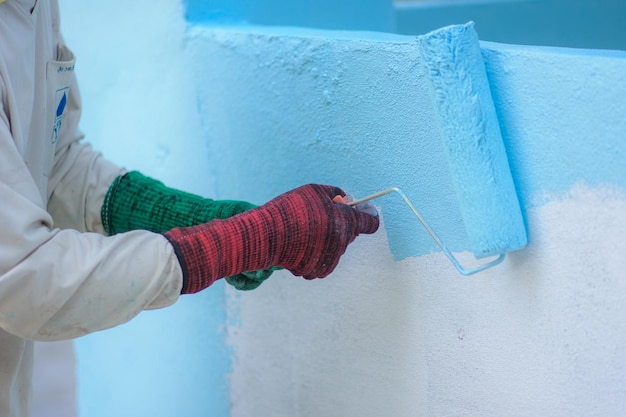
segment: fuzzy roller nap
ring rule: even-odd
[[[478,258],[495,255],[501,255],[497,260],[473,270],[464,270],[424,221],[403,193],[395,187],[354,202],[359,203],[395,191],[399,193],[436,242],[462,273],[467,274],[477,272],[499,263],[507,252],[523,248],[527,243],[527,235],[492,99],[478,38],[471,22],[464,25],[449,26],[419,37],[417,39],[432,87],[443,140],[459,204],[473,253]]]

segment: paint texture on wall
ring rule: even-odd
[[[486,73],[480,46],[473,23],[462,25],[449,26],[418,37],[418,46],[422,52],[423,61],[433,88],[433,98],[449,167],[459,205],[473,253],[478,257],[492,256],[521,249],[528,244],[527,235],[501,132]]]
[[[548,197],[567,192],[575,184],[581,181],[595,187],[605,185],[626,188],[626,142],[621,139],[626,131],[625,89],[626,83],[626,52],[533,47],[497,44],[484,42],[483,53],[492,93],[519,194],[525,206],[541,205]]]
[[[198,86],[200,105],[210,149],[211,166],[220,167],[219,197],[252,198],[255,203],[263,202],[289,188],[308,182],[337,184],[357,198],[393,185],[406,191],[425,217],[453,249],[468,248],[467,239],[444,150],[430,82],[415,40],[409,37],[372,33],[332,32],[248,27],[216,30],[196,29],[190,35],[189,52],[199,71],[196,76],[205,79]],[[393,253],[398,259],[430,252],[438,248],[404,205],[390,196],[381,200],[389,214],[387,228]]]

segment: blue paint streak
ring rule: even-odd
[[[418,40],[434,91],[434,99],[453,181],[473,253],[479,258],[521,249],[527,244],[527,235],[501,135],[497,117],[490,92],[478,39],[471,24],[450,26],[422,36]]]
[[[512,170],[523,206],[536,207],[560,195],[564,196],[578,182],[590,186],[605,186],[626,189],[626,112],[623,105],[626,101],[626,52],[510,46],[485,42],[482,47],[486,68]]]
[[[58,117],[62,116],[63,113],[67,103],[67,97],[65,92],[63,92],[63,95],[58,105],[56,112],[56,117]]]
[[[211,166],[220,166],[218,193],[220,198],[244,198],[260,204],[284,191],[307,182],[336,184],[358,197],[392,186],[402,188],[442,239],[454,249],[467,247],[467,240],[439,131],[424,68],[420,64],[421,56],[413,38],[367,32],[355,33],[253,27],[210,29],[194,32],[190,51],[197,62],[197,77],[211,81],[198,85],[199,107],[205,123]],[[402,202],[390,196],[375,201],[382,209],[392,251],[398,259],[439,249]]]

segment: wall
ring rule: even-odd
[[[301,0],[296,2],[287,0],[266,0],[261,2],[252,0],[240,0],[236,1],[222,0],[184,0],[187,21],[197,23],[208,22],[212,24],[237,23],[244,23],[258,25],[283,25],[312,27],[330,29],[355,30],[373,30],[389,32],[393,31],[394,24],[393,3],[389,0],[369,0],[365,3],[360,0],[343,0],[339,2],[332,0]]]
[[[389,198],[378,202],[385,224],[378,234],[357,239],[331,278],[308,282],[280,272],[252,294],[227,290],[230,297],[228,340],[234,352],[231,385],[232,416],[298,416],[533,415],[619,415],[626,405],[625,325],[617,319],[625,314],[623,274],[626,227],[626,182],[623,103],[626,98],[626,53],[523,47],[484,43],[484,57],[532,244],[525,250],[511,254],[505,264],[475,277],[462,278],[428,239],[400,201]],[[359,196],[396,184],[404,189],[443,238],[468,261],[467,248],[441,150],[428,83],[414,39],[402,36],[257,27],[196,28],[189,33],[189,51],[196,70],[200,106],[214,163],[220,163],[218,194],[264,201],[279,192],[305,182],[332,182]]]
[[[625,406],[626,364],[624,313],[623,252],[626,220],[625,118],[619,103],[626,101],[625,53],[521,47],[483,43],[485,62],[532,244],[526,249],[510,255],[504,264],[477,277],[460,277],[395,196],[376,201],[385,222],[378,234],[357,239],[331,278],[307,282],[281,271],[252,293],[239,293],[219,285],[163,311],[145,312],[129,324],[77,340],[80,415],[227,416],[426,416],[619,415]],[[393,185],[401,186],[445,241],[465,260],[472,261],[445,165],[429,89],[412,37],[368,32],[334,32],[298,28],[186,26],[177,1],[92,4],[63,0],[66,38],[79,57],[77,68],[87,109],[82,125],[89,138],[112,159],[190,191],[222,198],[243,198],[260,203],[289,188],[307,182],[332,182],[359,196]]]
[[[81,127],[91,142],[110,159],[126,167],[139,170],[173,186],[204,195],[213,195],[215,179],[210,173],[205,142],[202,137],[191,74],[183,53],[183,46],[186,27],[183,8],[178,0],[159,1],[158,5],[146,0],[127,2],[117,0],[96,3],[71,0],[61,0],[62,24],[66,40],[77,56],[76,69],[84,102],[84,110]],[[78,400],[79,416],[195,416],[228,414],[228,387],[226,379],[230,361],[223,334],[225,319],[223,288],[222,283],[195,297],[184,297],[172,308],[146,312],[125,325],[76,340]]]
[[[622,23],[623,18],[626,14],[626,3],[620,0],[604,0],[600,1],[578,0],[420,0],[401,2],[396,8],[394,14],[394,26],[397,33],[409,35],[418,35],[447,25],[464,23],[471,20],[476,22],[480,38],[484,40],[515,44],[603,49],[615,49],[626,50],[626,32]]]

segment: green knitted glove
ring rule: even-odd
[[[228,277],[225,280],[231,285],[237,289],[246,291],[255,289],[259,286],[276,270],[282,269],[277,267],[273,267],[268,269],[264,270],[249,272],[244,272],[240,274],[234,276]]]
[[[157,233],[163,233],[177,227],[184,227],[202,224],[215,219],[224,219],[256,207],[252,204],[242,201],[222,200],[216,201],[167,187],[162,183],[138,172],[133,171],[116,178],[110,187],[103,203],[101,214],[104,229],[110,235],[133,230],[147,230]],[[241,290],[251,290],[256,288],[271,275],[276,268],[271,268],[267,270],[247,272],[225,279],[228,283]]]

